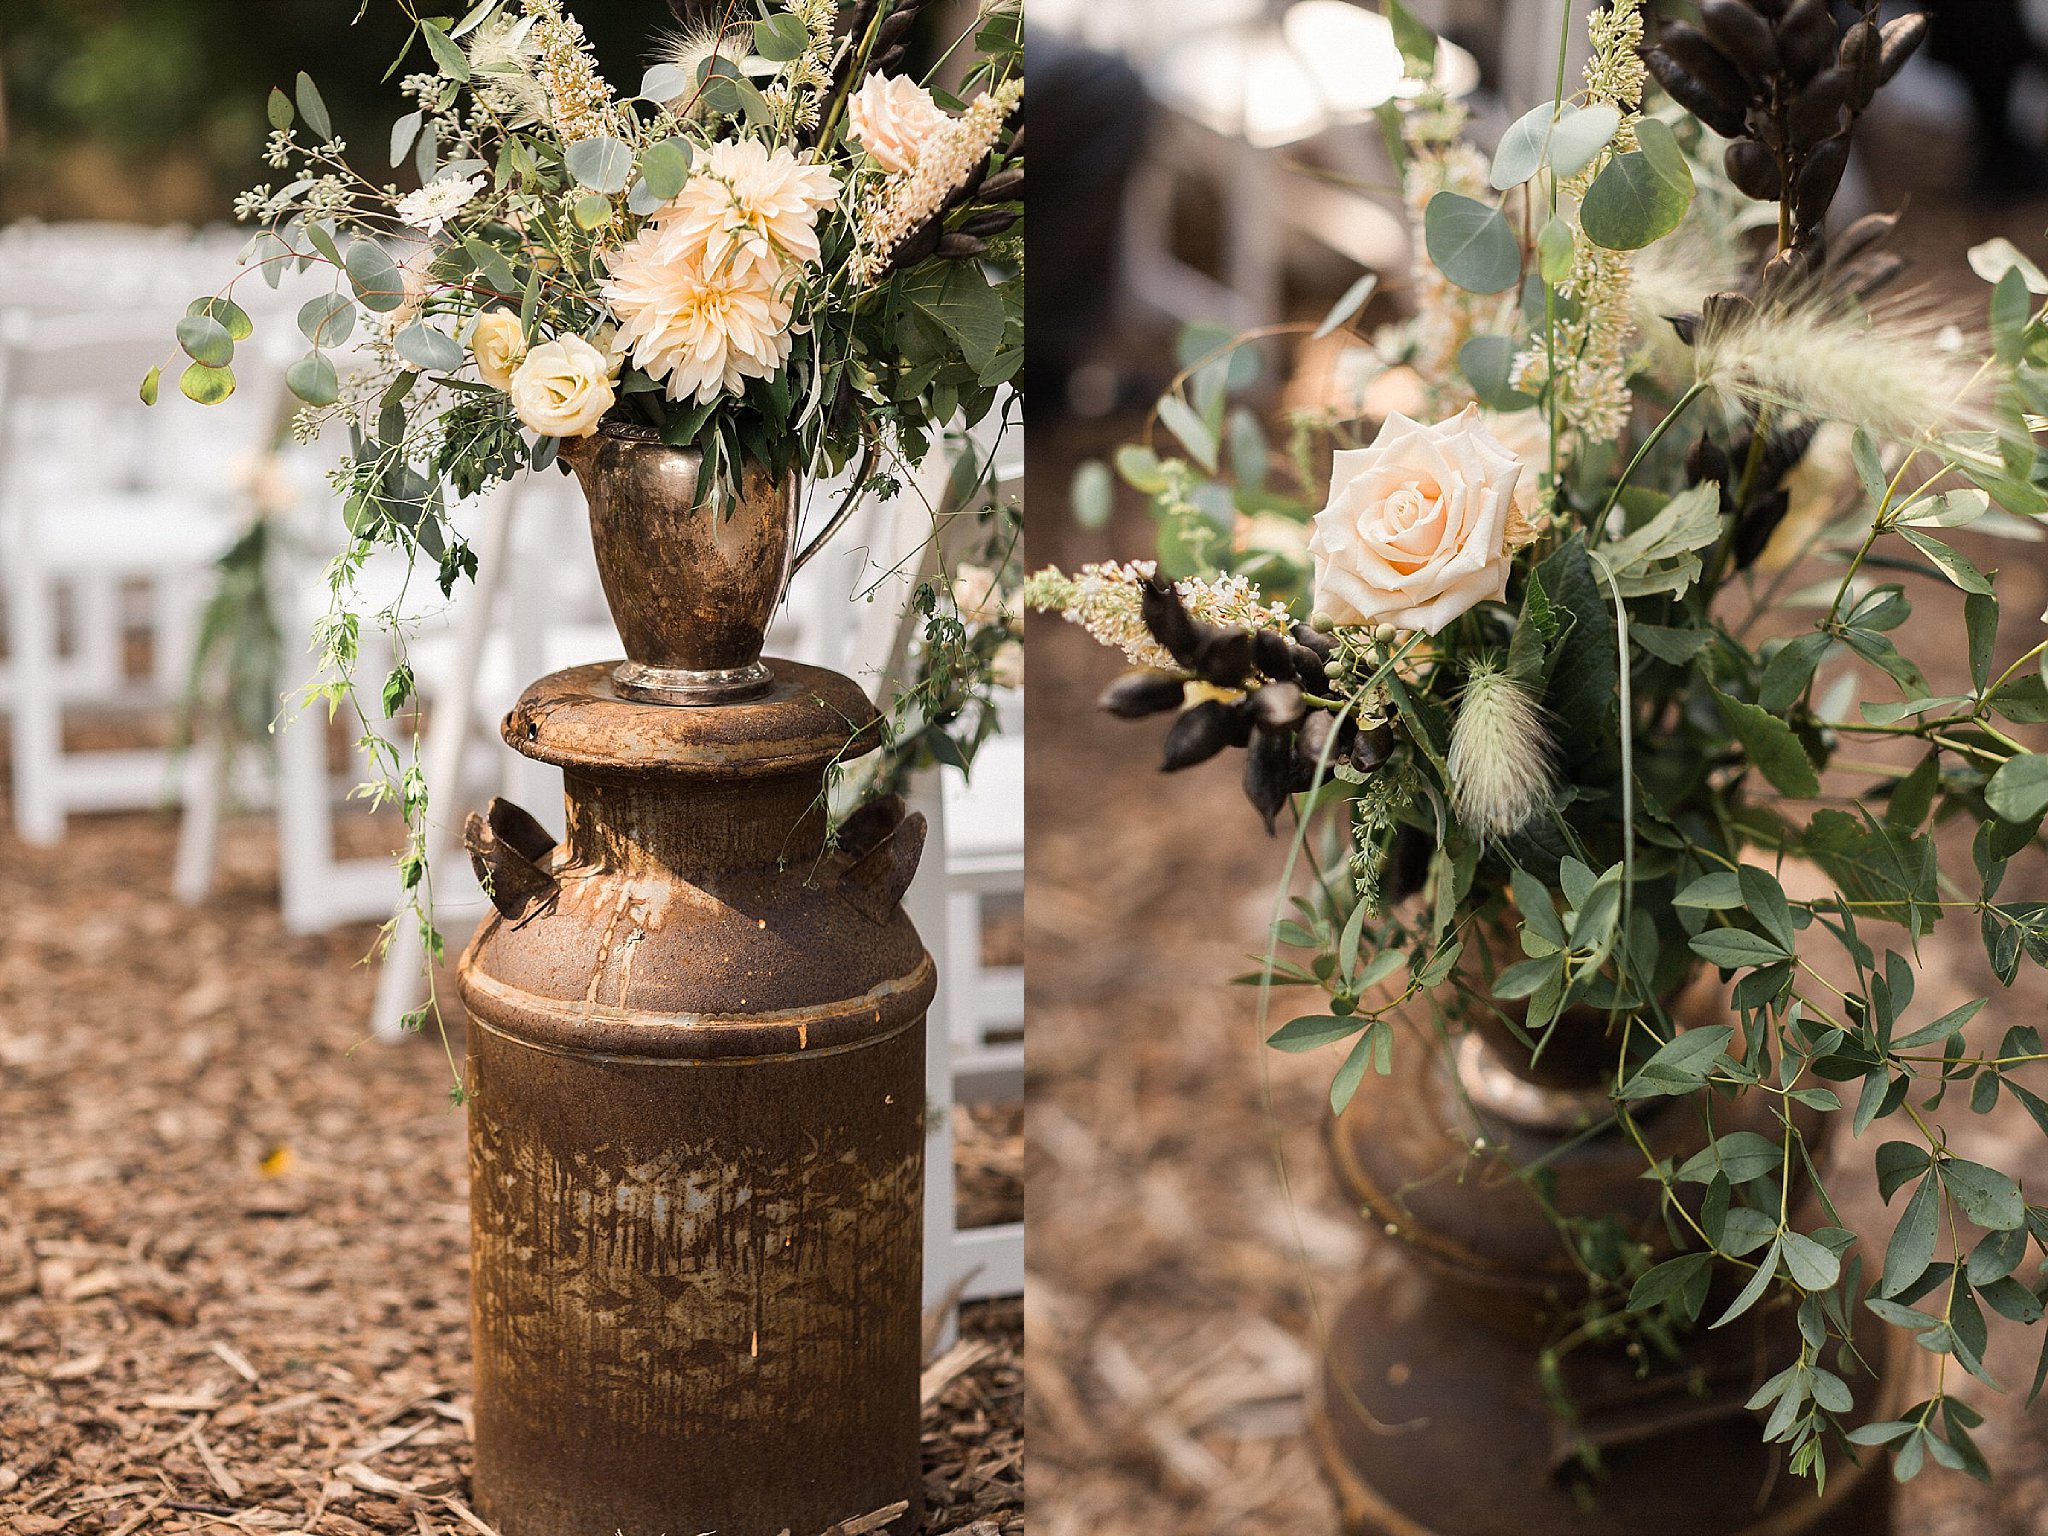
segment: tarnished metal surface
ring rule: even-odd
[[[1357,1293],[1329,1328],[1314,1426],[1328,1475],[1355,1536],[1795,1536],[1826,1531],[1880,1536],[1890,1479],[1831,1465],[1826,1500],[1781,1468],[1781,1448],[1763,1445],[1760,1419],[1743,1408],[1756,1386],[1798,1353],[1791,1311],[1766,1304],[1725,1329],[1693,1333],[1678,1363],[1593,1343],[1569,1351],[1560,1370],[1574,1417],[1564,1416],[1539,1377],[1538,1353],[1569,1330],[1588,1292],[1576,1256],[1515,1168],[1544,1168],[1547,1198],[1565,1218],[1613,1218],[1620,1238],[1669,1252],[1656,1182],[1642,1178],[1643,1153],[1621,1132],[1566,1124],[1584,1103],[1576,1091],[1551,1087],[1507,1094],[1512,1114],[1492,1113],[1452,1077],[1449,1061],[1470,1062],[1485,1046],[1435,1051],[1433,1030],[1407,1031],[1391,1080],[1365,1086],[1331,1130],[1339,1181],[1392,1243],[1376,1244]],[[1683,1159],[1710,1139],[1691,1098],[1638,1104],[1639,1123],[1653,1154]],[[1778,1128],[1754,1098],[1715,1103],[1715,1132]],[[1719,993],[1710,985],[1684,994],[1679,1017],[1692,1024],[1721,1020]],[[1897,1409],[1898,1373],[1886,1387],[1859,1382],[1859,1395],[1882,1416]],[[1883,1330],[1863,1320],[1865,1358],[1885,1359]],[[1601,1474],[1585,1477],[1575,1453],[1581,1439],[1598,1450]],[[1733,1298],[1733,1285],[1707,1301],[1711,1318]],[[1558,1124],[1544,1124],[1544,1095],[1557,1099]]]
[[[896,904],[923,822],[885,811],[862,819],[855,847],[825,851],[821,785],[829,761],[872,744],[873,709],[848,679],[779,661],[762,700],[712,709],[673,709],[620,699],[603,665],[558,674],[531,687],[504,727],[515,747],[565,769],[569,839],[542,862],[554,891],[486,921],[462,962],[470,1048],[477,1490],[481,1511],[504,1536],[760,1536],[816,1531],[905,1499],[913,1508],[890,1532],[916,1529],[924,1015],[935,986],[929,957]]]
[[[586,438],[565,440],[561,452],[581,481],[589,507],[594,545],[605,594],[628,658],[617,670],[622,691],[643,699],[674,704],[701,704],[752,696],[770,686],[769,672],[760,659],[764,638],[790,573],[799,482],[793,473],[778,483],[752,463],[743,468],[738,498],[729,506],[704,505],[699,451],[667,446],[651,431],[610,424]]]

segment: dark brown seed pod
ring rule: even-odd
[[[1838,49],[1839,37],[1828,0],[1793,0],[1776,29],[1777,50],[1784,70],[1795,85],[1803,85],[1834,62]]]
[[[1701,317],[1696,312],[1664,316],[1666,323],[1670,325],[1682,344],[1691,346],[1695,344]]]
[[[1743,510],[1736,524],[1732,549],[1736,570],[1747,570],[1761,555],[1789,511],[1790,493],[1781,489],[1754,501]]]
[[[1659,46],[1645,51],[1644,61],[1651,74],[1673,99],[1722,137],[1739,137],[1745,129],[1745,110],[1740,106],[1732,106],[1669,52]]]
[[[1233,688],[1243,684],[1253,669],[1253,644],[1250,632],[1243,628],[1203,627],[1194,646],[1193,669],[1202,679],[1220,687]]]
[[[1924,41],[1930,25],[1930,18],[1926,13],[1915,12],[1895,18],[1882,27],[1879,72],[1879,85],[1889,83]]]
[[[1806,246],[1794,245],[1778,252],[1765,265],[1759,277],[1759,291],[1767,297],[1781,297],[1804,288],[1811,280],[1813,273],[1813,254]]]
[[[1163,744],[1161,772],[1177,772],[1206,761],[1231,745],[1241,745],[1249,739],[1249,721],[1242,711],[1241,700],[1230,703],[1210,698],[1185,710],[1174,723]]]
[[[1689,481],[1695,485],[1712,482],[1727,486],[1730,474],[1730,462],[1728,454],[1703,433],[1688,453],[1685,465]]]
[[[1861,112],[1869,106],[1880,84],[1881,34],[1875,22],[1867,19],[1852,25],[1844,35],[1838,56],[1838,66],[1849,79],[1848,104],[1852,111]]]
[[[1018,214],[1008,209],[990,209],[971,215],[956,228],[960,234],[984,239],[1001,234],[1015,224]]]
[[[1022,167],[1013,166],[986,178],[979,189],[978,200],[984,203],[999,203],[1020,200],[1023,192],[1025,173]]]
[[[1763,85],[1780,67],[1779,51],[1767,20],[1743,0],[1700,0],[1700,25],[1703,35],[1753,87]],[[1660,39],[1673,29],[1666,28]]]
[[[1800,149],[1809,149],[1841,131],[1851,84],[1849,73],[1837,64],[1824,70],[1793,96],[1786,117],[1787,132],[1791,142]]]
[[[1797,222],[1802,229],[1817,229],[1825,217],[1847,168],[1850,146],[1849,136],[1845,133],[1825,140],[1815,146],[1801,170],[1795,187],[1793,200]]]
[[[889,47],[901,41],[915,23],[917,7],[911,6],[898,9],[883,20],[876,32],[876,45],[878,49]]]
[[[1295,738],[1295,753],[1298,764],[1306,766],[1312,770],[1324,761],[1336,723],[1335,717],[1327,712],[1315,711],[1306,715]]]
[[[936,243],[935,254],[942,260],[963,260],[977,258],[985,254],[988,248],[986,242],[972,235],[956,231],[943,234]]]
[[[1284,636],[1271,629],[1253,630],[1253,663],[1257,670],[1268,678],[1278,681],[1290,678],[1294,672],[1289,643]]]
[[[1831,280],[1837,284],[1839,291],[1862,302],[1869,300],[1891,285],[1904,273],[1908,264],[1906,258],[1894,252],[1875,252],[1854,263],[1843,264],[1839,271],[1831,267]]]
[[[1350,754],[1351,765],[1361,773],[1372,773],[1385,764],[1392,752],[1394,737],[1390,727],[1382,724],[1368,730],[1362,729],[1352,744]]]
[[[1295,783],[1295,758],[1291,733],[1260,729],[1252,737],[1243,775],[1243,787],[1248,799],[1261,816],[1269,833],[1274,831],[1279,813],[1287,804]]]
[[[1730,327],[1746,322],[1754,312],[1754,302],[1745,294],[1733,291],[1724,291],[1708,295],[1702,301],[1702,329],[1709,334],[1720,334]]]
[[[1730,111],[1740,116],[1750,104],[1754,94],[1752,84],[1734,62],[1699,29],[1685,22],[1672,22],[1659,32],[1657,48],[1668,54]]]
[[[1250,704],[1255,725],[1271,731],[1290,731],[1300,724],[1306,713],[1302,689],[1294,683],[1278,682],[1260,688],[1250,696]]]
[[[1184,680],[1177,675],[1150,669],[1142,669],[1125,673],[1105,689],[1098,701],[1098,707],[1114,716],[1125,719],[1143,718],[1180,707],[1184,696]]]
[[[1782,177],[1776,156],[1764,145],[1753,140],[1739,138],[1728,146],[1724,156],[1724,165],[1731,181],[1745,195],[1758,201],[1776,202],[1782,194]]]
[[[901,241],[889,258],[891,270],[901,270],[916,266],[933,255],[944,232],[942,222],[935,216]]]
[[[1171,583],[1155,575],[1145,580],[1140,589],[1141,616],[1150,634],[1181,666],[1193,666],[1196,646],[1201,636],[1197,623],[1187,611],[1177,591]]]
[[[1289,633],[1296,644],[1301,646],[1314,654],[1318,661],[1326,662],[1334,655],[1335,645],[1333,639],[1305,623],[1297,622],[1292,625]]]
[[[1852,261],[1868,249],[1890,237],[1898,225],[1899,215],[1894,212],[1867,214],[1855,220],[1831,240],[1831,260],[1837,262]]]

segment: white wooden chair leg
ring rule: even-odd
[[[474,546],[478,562],[475,589],[461,618],[447,688],[431,699],[422,766],[428,791],[427,855],[430,869],[444,865],[460,846],[460,829],[465,813],[462,767],[477,704],[476,687],[498,594],[504,583],[516,495],[502,490],[488,501]],[[401,921],[382,961],[371,1026],[376,1038],[387,1043],[404,1039],[403,1017],[418,1005],[424,991],[422,972],[424,952],[414,924]]]
[[[29,565],[10,586],[8,607],[9,649],[16,690],[10,731],[15,819],[20,837],[30,844],[52,846],[63,838],[66,812],[60,776],[63,707],[57,669],[57,617],[53,587],[40,570]]]
[[[952,1121],[953,1089],[950,1030],[954,977],[949,949],[944,851],[944,807],[936,775],[927,771],[914,776],[906,796],[911,810],[923,812],[928,822],[925,858],[902,903],[932,955],[937,973],[937,991],[927,1017],[924,1244],[925,1262],[923,1296],[926,1309],[939,1305],[961,1277],[952,1260],[957,1230]],[[937,1347],[949,1347],[957,1331],[957,1316],[946,1317]]]
[[[72,673],[75,685],[101,697],[119,690],[125,678],[123,596],[119,581],[103,576],[79,576],[70,582],[73,662]],[[52,658],[60,655],[54,612],[52,620]]]
[[[187,905],[203,902],[211,893],[216,869],[219,832],[228,787],[226,758],[217,739],[193,742],[186,751],[181,767],[181,817],[173,871],[173,896]]]

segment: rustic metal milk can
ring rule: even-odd
[[[828,847],[823,789],[828,766],[876,746],[878,716],[854,682],[830,672],[772,660],[773,687],[749,701],[695,709],[622,698],[607,664],[561,671],[531,686],[503,725],[513,747],[564,772],[568,835],[561,847],[526,814],[500,801],[469,825],[469,845],[497,905],[461,960],[461,993],[468,1010],[477,1505],[502,1536],[807,1536],[902,1502],[888,1533],[915,1531],[918,1520],[924,1014],[934,991],[933,963],[897,904],[921,854],[925,823],[894,802],[867,809]]]
[[[1422,1015],[1395,1056],[1393,1079],[1354,1098],[1330,1136],[1339,1183],[1381,1230],[1356,1292],[1328,1328],[1313,1430],[1349,1536],[1881,1536],[1887,1528],[1890,1479],[1870,1456],[1859,1467],[1832,1456],[1824,1493],[1786,1471],[1747,1403],[1761,1381],[1797,1355],[1797,1318],[1786,1308],[1758,1307],[1727,1327],[1679,1337],[1671,1354],[1618,1338],[1559,1350],[1548,1374],[1539,1361],[1580,1325],[1589,1292],[1572,1242],[1609,1240],[1665,1248],[1657,1182],[1643,1178],[1644,1152],[1613,1126],[1608,1090],[1614,1054],[1605,1017],[1580,1010],[1568,1014],[1540,1068],[1499,1021],[1485,1018],[1444,1051],[1424,1048],[1438,1033]],[[1635,1107],[1649,1152],[1680,1162],[1712,1139],[1695,1101],[1677,1097]],[[1720,990],[1707,980],[1672,1003],[1683,1024],[1715,1023],[1728,1016]],[[1902,1376],[1892,1369],[1880,1383],[1860,1382],[1866,1412],[1884,1419],[1904,1406]],[[1777,1128],[1753,1097],[1717,1106],[1715,1131]],[[1866,1361],[1886,1361],[1884,1331],[1859,1316],[1856,1336]],[[1717,1316],[1733,1294],[1711,1300],[1705,1316]]]

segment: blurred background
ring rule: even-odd
[[[1048,1536],[1170,1533],[1290,1536],[1335,1530],[1336,1513],[1304,1434],[1322,1331],[1367,1267],[1398,1262],[1335,1190],[1323,1147],[1333,1056],[1286,1056],[1261,1046],[1254,990],[1228,985],[1263,949],[1286,844],[1263,836],[1226,759],[1168,778],[1153,772],[1169,717],[1129,724],[1096,712],[1095,699],[1123,663],[1072,625],[1034,619],[1026,950],[1032,1032],[1027,1110],[1029,1437],[1037,1469],[1034,1529]],[[1174,372],[1238,328],[1320,320],[1363,273],[1380,281],[1360,332],[1406,314],[1410,232],[1372,114],[1397,88],[1400,61],[1377,7],[1338,0],[1031,0],[1028,33],[1037,125],[1031,346],[1035,564],[1151,558],[1157,532],[1144,498],[1119,481],[1105,511],[1096,462],[1145,434],[1147,413]],[[1988,290],[1966,264],[1970,247],[2002,235],[2039,261],[2047,244],[2048,7],[2012,0],[1943,0],[1928,47],[1866,118],[1838,215],[1904,209],[1895,247],[1912,261],[1904,287],[1980,335]],[[2038,1341],[2009,1328],[1994,1337],[1994,1373],[2020,1391],[1984,1400],[1996,1487],[1930,1472],[1904,1492],[1895,1529],[1927,1536],[2048,1532],[2048,1434],[2021,1409]],[[1472,138],[1489,152],[1507,122],[1551,97],[1567,0],[1411,0],[1411,10],[1451,41],[1440,67],[1472,113]],[[1355,398],[1375,365],[1298,333],[1264,348],[1262,377],[1242,396],[1278,442],[1283,411]],[[1997,992],[1973,930],[1951,923],[1923,951],[1923,991],[1956,1001]],[[2048,606],[2048,579],[2036,547],[1977,538],[1969,550],[2014,582],[2016,616]],[[2048,1180],[2048,1157],[2031,1122],[2001,1112],[1953,1129]],[[1928,653],[1960,629],[1960,604],[1930,591],[1915,612]],[[2040,1018],[2048,1001],[2038,977],[1991,1007],[1995,1029]],[[1867,1163],[1851,1208],[1879,1219]],[[2000,643],[2015,656],[2033,639],[2014,632]],[[1085,521],[1057,507],[1071,486]]]
[[[300,690],[322,680],[308,647],[346,531],[328,481],[347,434],[295,442],[282,371],[298,352],[297,307],[332,285],[316,271],[233,287],[255,324],[232,400],[204,409],[178,395],[175,321],[234,277],[250,232],[232,222],[236,195],[277,176],[263,164],[267,92],[309,70],[359,171],[411,187],[418,172],[386,155],[411,22],[397,0],[8,0],[0,9],[0,1528],[10,1533],[267,1528],[319,1533],[469,1531],[465,1128],[438,1033],[397,1027],[425,997],[417,943],[403,924],[387,959],[372,951],[398,900],[399,819],[356,798],[368,730],[422,756],[432,794],[436,913],[450,953],[437,978],[454,1062],[463,1050],[452,963],[486,906],[455,837],[464,813],[503,793],[560,829],[559,778],[502,746],[496,724],[527,682],[557,667],[621,654],[595,578],[580,495],[564,475],[531,476],[454,514],[484,563],[484,585],[449,597],[382,558],[362,572],[356,607],[402,618],[424,705],[393,720],[301,711]],[[938,831],[910,901],[949,982],[934,1016],[927,1266],[933,1364],[925,1379],[929,1530],[1020,1530],[1022,691],[1010,688],[975,772],[920,770],[909,788]],[[996,458],[999,499],[1021,500],[1022,435],[992,420],[978,443],[948,442],[895,498],[873,498],[835,548],[806,568],[770,638],[769,652],[844,670],[884,697],[914,665],[902,624],[936,505],[959,514],[955,471],[970,450]],[[573,4],[613,85],[634,90],[670,11],[638,0]],[[975,19],[972,1],[924,8],[924,60]],[[395,655],[365,620],[362,681],[371,696]],[[137,392],[152,365],[168,374],[154,409]],[[816,516],[844,487],[812,487]]]

